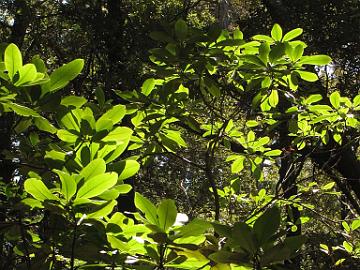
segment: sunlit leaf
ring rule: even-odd
[[[279,24],[274,24],[273,29],[272,27],[271,34],[272,38],[276,41],[281,41],[282,37],[282,29]]]
[[[93,177],[85,181],[85,182],[78,190],[76,198],[86,198],[84,199],[95,197],[101,194],[112,187],[117,183],[117,174],[113,172],[110,173],[100,174]]]
[[[295,28],[297,29],[294,29],[290,31],[285,34],[282,40],[283,42],[292,40],[293,39],[299,36],[303,33],[303,29],[299,28]]]
[[[140,194],[136,192],[135,195],[135,205],[140,211],[144,213],[145,217],[151,224],[158,225],[157,210],[157,209],[154,204],[151,203],[148,199],[144,197]]]
[[[65,199],[69,201],[76,192],[76,183],[73,177],[67,173],[59,170],[54,170],[59,177],[61,181],[61,193],[64,195]]]
[[[174,223],[176,219],[177,213],[175,202],[172,200],[167,199],[162,201],[159,205],[157,209],[157,213],[158,217],[159,227],[165,231],[167,231]]]
[[[300,64],[317,65],[322,66],[320,65],[325,65],[329,64],[332,60],[329,56],[325,55],[314,55],[310,56],[303,56],[298,63]]]
[[[50,76],[50,81],[42,86],[42,90],[43,94],[55,91],[65,87],[68,83],[79,75],[83,68],[84,64],[84,60],[80,59],[76,59],[60,67],[53,72]]]
[[[36,199],[40,201],[49,200],[58,200],[58,198],[54,195],[52,193],[45,185],[41,180],[33,178],[30,178],[25,181],[24,186],[25,191],[30,194]]]
[[[9,78],[13,81],[14,76],[18,70],[22,67],[23,63],[21,53],[19,49],[16,45],[12,43],[13,44],[8,45],[5,51],[4,56],[5,69],[7,70]]]

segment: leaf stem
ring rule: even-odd
[[[77,237],[77,229],[78,225],[76,221],[75,214],[73,215],[74,221],[74,227],[72,243],[71,250],[71,254],[70,269],[73,270],[74,270],[75,253],[75,248]]]

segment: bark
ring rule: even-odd
[[[271,17],[273,21],[273,22],[278,23],[283,27],[285,26],[289,27],[290,25],[290,28],[292,24],[287,7],[283,4],[282,0],[262,0],[263,5],[265,6]]]
[[[31,16],[31,12],[28,5],[26,0],[18,0],[14,2],[15,11],[14,9],[14,12],[15,16],[11,34],[10,41],[16,44],[20,47],[23,45],[26,34],[27,29],[29,25]]]
[[[218,7],[218,11],[217,18],[218,16],[218,21],[221,27],[225,29],[228,28],[228,27],[230,23],[230,5],[229,0],[220,0]]]
[[[360,163],[356,155],[356,150],[350,144],[346,145],[346,141],[344,146],[337,151],[335,147],[332,150],[313,153],[311,157],[315,163],[333,178],[337,184],[338,187],[344,194],[356,211],[360,214],[360,208],[359,204],[360,194]],[[355,199],[353,196],[351,192],[355,195]],[[339,175],[341,176],[336,175],[336,171]]]

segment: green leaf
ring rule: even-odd
[[[264,62],[262,63],[267,64],[268,58],[269,58],[270,46],[268,42],[265,42],[261,44],[259,48],[259,58]]]
[[[98,197],[109,200],[110,199],[117,199],[120,194],[126,194],[130,192],[133,188],[131,185],[127,184],[122,184],[114,186],[111,190],[110,190],[103,193]]]
[[[337,260],[334,265],[337,266],[342,264],[346,259],[344,258],[340,258],[342,259]]]
[[[60,89],[65,87],[68,83],[79,75],[83,68],[84,64],[84,60],[80,59],[76,59],[62,66],[54,71],[50,76],[50,81],[47,83],[42,85],[42,93],[43,95],[48,92],[53,92]]]
[[[150,200],[147,199],[137,192],[135,194],[135,205],[140,211],[144,213],[145,217],[151,224],[158,225],[157,212],[157,210],[154,204],[151,203]]]
[[[282,37],[282,29],[279,24],[274,24],[273,29],[272,27],[271,34],[272,38],[276,41],[281,41]]]
[[[289,41],[299,36],[303,33],[303,29],[299,28],[295,28],[297,29],[294,29],[290,31],[285,34],[282,40],[284,42]]]
[[[268,157],[279,156],[281,155],[282,151],[278,149],[274,149],[276,150],[272,150],[264,153],[264,155]]]
[[[285,48],[284,44],[280,43],[281,44],[277,44],[271,48],[271,50],[269,54],[269,59],[271,63],[273,63],[277,60],[281,58],[285,53]]]
[[[287,237],[284,241],[283,243],[280,243],[271,248],[272,249],[267,250],[261,258],[261,265],[267,265],[272,264],[277,262],[281,262],[290,258],[295,255],[295,253],[301,246],[304,242],[304,241],[303,237],[299,236],[296,236],[292,237]]]
[[[25,181],[24,186],[25,191],[30,194],[36,199],[40,201],[49,200],[58,200],[58,198],[51,193],[51,192],[40,179],[30,178]]]
[[[355,230],[360,227],[360,219],[356,219],[358,220],[354,220],[351,225],[351,229],[354,230]]]
[[[116,127],[115,129],[110,132],[107,136],[102,139],[103,142],[113,142],[117,144],[118,145],[123,145],[126,147],[127,146],[133,132],[130,128],[124,127]]]
[[[244,164],[245,156],[237,156],[239,157],[235,159],[231,166],[231,173],[235,174],[238,173],[243,170],[244,166]]]
[[[37,128],[42,131],[48,132],[52,134],[56,133],[57,131],[57,129],[45,118],[41,116],[39,117],[34,118],[34,123]]]
[[[236,264],[242,264],[248,261],[248,257],[241,253],[237,253],[223,250],[220,250],[210,254],[209,257],[212,261],[216,262],[217,264],[216,266],[220,264],[231,264],[229,263]],[[252,269],[254,268],[247,268],[240,266],[242,268],[237,268],[230,267],[230,269],[245,270]],[[220,269],[218,268],[211,267],[211,270],[216,269]]]
[[[73,177],[67,173],[59,170],[54,170],[55,173],[59,176],[61,183],[61,192],[64,196],[64,197],[68,202],[72,197],[74,195],[75,195],[77,187],[76,183]]]
[[[255,40],[256,40],[269,42],[270,44],[274,42],[274,41],[270,36],[262,35],[256,35],[251,38]]]
[[[298,73],[301,79],[302,79],[309,82],[314,82],[318,80],[318,78],[317,74],[316,74],[312,72],[297,70],[296,73]]]
[[[96,132],[107,131],[109,131],[113,129],[113,121],[112,121],[109,119],[101,118],[103,119],[98,119],[95,126]],[[102,133],[99,134],[103,134],[101,137],[105,135]],[[106,132],[105,134],[106,135]]]
[[[4,56],[5,69],[7,70],[10,80],[13,81],[14,76],[18,70],[22,67],[23,63],[21,53],[19,49],[15,44],[11,43],[12,44],[8,45],[5,51]]]
[[[353,251],[353,247],[349,242],[345,241],[343,242],[343,246],[348,253],[352,253]]]
[[[63,129],[61,129],[57,131],[57,137],[61,140],[65,142],[71,143],[75,143],[78,139],[79,138],[78,135],[75,134],[70,132],[70,131]]]
[[[175,24],[175,33],[179,40],[183,40],[187,37],[188,31],[188,27],[185,21],[181,19],[179,19]]]
[[[250,253],[250,254],[254,254],[256,251],[256,240],[251,229],[248,224],[241,222],[237,222],[234,226],[232,230],[232,238],[231,238],[234,243],[238,245],[243,249]]]
[[[337,91],[335,92],[333,92],[330,96],[330,101],[332,105],[335,109],[338,109],[340,106],[340,101],[341,97],[339,92]]]
[[[40,115],[35,111],[34,110],[24,106],[14,103],[9,103],[9,108],[11,109],[17,114],[21,116],[27,116],[25,117],[31,116],[36,117],[40,117]]]
[[[167,130],[165,136],[171,140],[175,141],[179,146],[187,147],[187,145],[183,138],[182,139],[180,131],[172,130]]]
[[[333,138],[335,141],[336,142],[341,145],[342,143],[342,136],[340,134],[336,133],[334,135],[333,133]]]
[[[266,66],[260,58],[255,55],[244,55],[240,57],[242,58],[240,59],[242,59],[246,62],[253,64],[260,67],[265,68]]]
[[[81,170],[79,174],[85,179],[85,182],[88,179],[95,177],[95,176],[104,174],[106,170],[106,164],[104,160],[100,158],[96,159],[95,159],[92,161],[85,167]]]
[[[113,249],[117,249],[123,252],[126,251],[126,252],[129,251],[130,246],[128,242],[124,242],[119,239],[111,234],[107,234],[107,239]]]
[[[105,96],[104,92],[101,87],[97,87],[95,90],[95,93],[96,99],[98,102],[101,108],[102,107],[103,107],[105,103]]]
[[[123,184],[119,185],[113,188],[118,192],[120,193],[118,194],[125,194],[131,191],[132,190],[132,186],[128,184]]]
[[[73,110],[66,113],[66,114],[61,117],[60,122],[67,130],[71,130],[75,131],[80,132],[80,128],[79,124],[81,119],[80,116],[75,113],[76,111],[77,110]]]
[[[243,38],[243,34],[239,29],[235,29],[235,32],[234,30],[233,35],[234,39],[237,39],[242,40]]]
[[[98,121],[104,119],[110,119],[113,123],[114,125],[118,123],[122,120],[126,113],[126,107],[123,105],[116,105],[102,115],[98,120]]]
[[[13,84],[16,86],[20,86],[29,82],[31,82],[35,80],[37,76],[37,73],[36,68],[34,64],[27,64],[19,68],[18,73],[19,71],[19,79]]]
[[[107,216],[112,213],[112,212],[114,208],[117,204],[117,201],[115,200],[111,200],[102,205],[103,207],[100,209],[92,213],[87,215],[87,218],[90,219],[100,219]]]
[[[255,120],[250,120],[246,122],[246,126],[252,128],[250,127],[255,127],[259,125],[259,123]]]
[[[269,96],[269,103],[271,107],[275,108],[277,105],[279,101],[278,91],[276,90],[272,90]]]
[[[300,61],[297,63],[301,64],[316,65],[322,66],[320,65],[325,65],[329,64],[332,60],[329,56],[325,55],[313,55],[311,56],[305,56],[301,57]]]
[[[44,62],[40,57],[39,55],[34,55],[32,58],[31,62],[35,65],[37,72],[46,73],[47,71],[47,69]]]
[[[314,94],[312,95],[311,95],[307,98],[306,99],[304,102],[306,104],[311,104],[319,101],[323,99],[323,97],[319,94]]]
[[[346,221],[343,221],[342,224],[343,227],[346,231],[348,234],[351,230],[350,229],[350,227]]]
[[[266,243],[277,231],[280,225],[280,212],[278,208],[276,207],[272,207],[264,212],[259,218],[255,221],[253,229],[256,236],[258,240],[260,245],[262,245]]]
[[[300,59],[303,55],[304,51],[304,47],[300,44],[296,46],[291,56],[291,60],[294,62],[295,62]]]
[[[112,187],[117,183],[117,174],[114,172],[110,172],[112,173],[108,173],[97,175],[91,178],[86,180],[84,184],[82,185],[78,191],[76,198],[90,198],[98,196]]]
[[[169,199],[167,199],[162,201],[158,207],[157,211],[159,226],[162,229],[166,232],[174,223],[176,219],[177,213],[177,209],[174,201]]]
[[[119,176],[118,180],[121,181],[127,179],[131,177],[137,173],[140,167],[140,165],[137,161],[133,160],[121,160],[123,161],[116,162],[109,165],[108,169],[112,171],[116,171],[119,175]]]
[[[220,89],[217,83],[210,77],[205,77],[201,80],[201,84],[204,85],[210,94],[215,97],[219,97],[221,94]]]
[[[323,113],[327,113],[333,110],[332,109],[330,106],[326,105],[318,104],[319,105],[314,105],[308,106],[308,109],[312,112]]]
[[[356,107],[360,105],[360,95],[356,95],[353,100],[353,106]]]
[[[164,32],[158,31],[155,31],[151,32],[149,36],[154,40],[159,41],[165,43],[174,43],[174,40]]]
[[[79,108],[84,105],[87,101],[86,98],[85,98],[81,96],[65,96],[61,101],[61,105],[66,106],[73,106],[77,108]]]
[[[329,183],[328,183],[320,188],[323,190],[328,190],[332,189],[335,185],[335,182],[331,182]]]
[[[196,218],[195,219],[191,221],[187,224],[183,226],[182,226],[176,230],[182,237],[186,237],[202,235],[209,229],[211,228],[211,224],[208,221]]]
[[[26,198],[21,201],[21,202],[31,207],[31,209],[38,208],[44,208],[44,207],[41,202],[41,201],[31,198]]]

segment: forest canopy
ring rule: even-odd
[[[0,3],[0,246],[0,269],[242,269],[360,269],[360,169],[359,154],[360,120],[359,53],[360,21],[358,1],[222,0],[211,1],[193,0],[134,1],[126,0],[87,1],[77,0],[57,1],[5,0]]]

